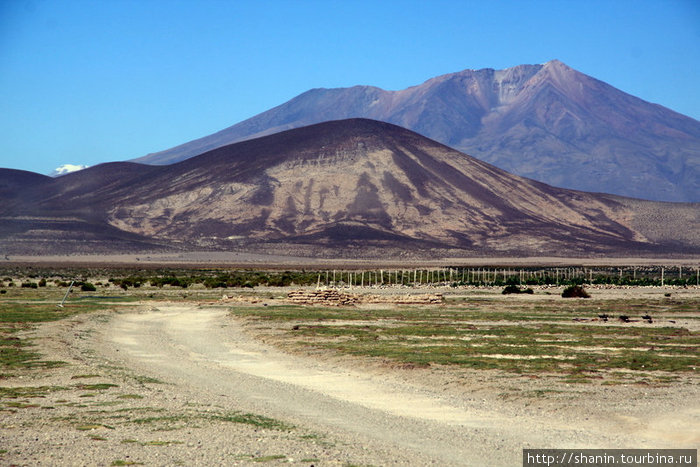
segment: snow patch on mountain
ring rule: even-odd
[[[52,172],[48,175],[52,177],[57,177],[73,172],[79,171],[89,167],[90,166],[85,165],[65,164],[58,167]]]

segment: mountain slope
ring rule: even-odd
[[[557,60],[541,65],[523,65],[504,70],[467,70],[430,79],[421,85],[398,91],[388,91],[366,86],[336,89],[314,89],[270,110],[209,136],[135,160],[146,164],[170,164],[231,143],[329,120],[363,117],[393,123],[412,130],[513,173],[536,179],[552,185],[581,190],[610,193],[639,198],[670,201],[700,201],[700,122],[667,109],[641,100],[574,70]]]
[[[288,252],[324,250],[324,254],[347,256],[372,247],[387,255],[402,251],[454,248],[468,255],[573,255],[681,252],[690,254],[700,251],[700,223],[691,224],[684,239],[668,227],[678,228],[699,212],[697,205],[663,204],[561,189],[507,173],[495,167],[395,125],[360,118],[321,123],[215,149],[200,156],[167,166],[144,166],[128,163],[103,164],[52,180],[46,185],[43,197],[34,198],[19,212],[5,214],[6,225],[22,224],[28,218],[77,222],[94,237],[109,235],[105,242],[118,238],[153,245],[180,245],[184,248],[249,249],[275,248]],[[652,219],[663,211],[668,226],[661,227]]]

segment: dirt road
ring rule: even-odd
[[[584,404],[573,400],[569,408],[558,407],[542,412],[534,408],[520,407],[492,398],[447,395],[438,388],[412,384],[384,375],[339,367],[333,363],[284,354],[248,337],[237,322],[222,309],[173,306],[160,306],[156,311],[122,314],[113,317],[103,331],[100,349],[107,357],[187,389],[198,397],[213,399],[223,406],[246,410],[314,428],[385,453],[388,463],[459,465],[518,465],[521,461],[521,449],[527,447],[679,447],[696,442],[698,407],[690,407],[690,413],[676,414],[677,406],[668,411],[645,412],[642,402],[627,410],[600,400]]]

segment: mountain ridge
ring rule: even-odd
[[[521,65],[503,70],[486,69],[461,71],[432,78],[419,85],[396,91],[387,91],[371,86],[355,86],[348,88],[314,88],[276,107],[208,136],[134,160],[141,163],[166,164],[235,142],[325,121],[349,118],[369,118],[399,125],[516,174],[539,180],[555,186],[663,201],[700,201],[700,122],[623,92],[601,81],[578,72],[556,59],[541,65]]]

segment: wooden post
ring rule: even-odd
[[[661,271],[661,285],[663,288],[664,284],[664,269],[662,266]]]
[[[58,307],[63,308],[66,300],[72,289],[75,282],[76,281],[71,281],[70,285],[61,302],[58,306]]]

